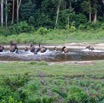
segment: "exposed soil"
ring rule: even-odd
[[[95,61],[63,61],[59,62],[47,62],[49,66],[50,65],[57,65],[55,64],[62,65],[66,65],[64,64],[69,65],[74,65],[72,64],[77,65],[93,65],[97,62]],[[13,63],[18,62],[16,61],[0,61],[0,63]],[[29,62],[30,61],[17,61],[23,63],[25,62]]]
[[[66,61],[62,62],[63,61],[59,62],[50,62],[49,65],[59,64],[57,65],[61,64],[59,65],[66,65],[64,64],[71,65],[73,64],[78,65],[93,65],[97,62],[93,61]]]
[[[89,45],[95,48],[96,49],[104,49],[104,43],[90,43],[86,42],[82,43],[73,43],[75,42],[71,43],[59,44],[54,45],[50,44],[44,44],[45,47],[50,48],[54,48],[56,46],[58,48],[63,48],[61,47],[65,46],[70,49],[70,48],[73,49],[83,49],[87,46]],[[18,47],[21,48],[29,47],[31,45],[29,44],[18,44]],[[2,45],[6,48],[9,48],[11,46],[7,45]],[[38,47],[38,43],[37,46],[35,43],[35,47]]]

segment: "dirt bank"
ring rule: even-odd
[[[104,43],[90,43],[84,42],[86,43],[69,43],[61,44],[53,45],[51,44],[47,45],[49,44],[44,44],[45,47],[50,48],[54,48],[56,46],[58,48],[63,48],[61,47],[65,46],[70,49],[83,49],[87,46],[89,45],[95,48],[96,49],[103,49],[104,51]],[[29,47],[31,45],[29,44],[18,44],[18,47],[21,48]],[[11,46],[7,45],[2,45],[6,48],[9,48]],[[39,45],[35,45],[36,49],[38,46]]]
[[[55,64],[62,65],[66,65],[64,64],[69,65],[93,65],[98,61],[62,61],[60,62],[47,62],[48,65],[57,65]],[[29,63],[29,61],[0,61],[0,65],[2,63],[12,63],[19,62],[24,63],[25,62]]]
[[[50,62],[49,65],[56,65],[54,64],[63,65],[74,65],[72,64],[77,65],[93,65],[97,62],[93,61],[66,61],[62,62],[63,61],[59,62]]]

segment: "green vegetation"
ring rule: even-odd
[[[1,22],[0,31],[0,44],[8,44],[12,41],[17,41],[17,43],[22,44],[34,43],[35,44],[41,43],[42,44],[60,44],[72,42],[104,42],[104,0],[0,0],[0,18]],[[27,62],[19,63],[21,62],[4,63],[0,63],[0,103],[104,103],[104,61],[98,61],[93,65],[61,65],[57,64],[51,65],[45,62]]]
[[[0,3],[0,14],[1,12],[0,18],[1,22],[0,31],[0,35],[7,35],[25,33],[31,32],[34,30],[39,30],[40,34],[44,34],[47,30],[48,29],[70,29],[70,31],[74,31],[79,29],[83,30],[81,29],[87,30],[103,28],[104,30],[104,1],[102,0],[61,0],[20,0],[1,0]],[[43,28],[48,28],[46,29]]]
[[[76,27],[79,27],[81,23],[82,24],[86,25],[86,24],[88,21],[94,23],[92,22],[97,23],[98,21],[102,23],[103,21],[104,23],[104,1],[102,0],[37,0],[1,0],[0,3],[1,6],[0,7],[1,9],[0,10],[1,16],[0,14],[1,22],[1,28],[7,29],[7,27],[12,25],[17,24],[21,21],[25,21],[30,25],[34,26],[36,29],[41,27],[52,28],[50,29],[57,28],[65,28],[66,26],[68,27],[74,23],[75,26],[76,24]]]
[[[97,61],[90,65],[64,65],[56,64],[50,65],[50,63],[42,62],[21,62],[23,63],[18,62],[4,63],[0,63],[0,103],[103,103],[104,101],[104,81],[103,83],[104,75],[104,61]]]
[[[12,42],[13,40],[16,41],[21,44],[22,42],[22,44],[27,43],[32,43],[36,44],[40,43],[45,44],[59,44],[73,42],[103,42],[104,40],[104,30],[99,30],[101,29],[95,30],[86,31],[82,30],[84,31],[80,30],[77,30],[72,32],[69,30],[64,30],[66,29],[61,30],[57,29],[58,30],[49,30],[45,29],[45,30],[40,29],[34,32],[30,33],[12,34],[14,35],[5,36],[1,35],[0,38],[0,44],[9,44],[11,40]]]
[[[1,12],[0,18],[1,22],[0,31],[0,44],[7,43],[14,40],[18,42],[19,43],[31,43],[29,42],[36,43],[40,43],[38,42],[45,43],[55,43],[55,44],[59,43],[74,42],[72,41],[77,42],[82,41],[80,42],[87,41],[102,42],[104,38],[104,0],[37,0],[1,0],[0,3],[0,14]]]

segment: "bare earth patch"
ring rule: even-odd
[[[93,65],[97,62],[93,61],[66,61],[62,62],[63,61],[59,62],[50,62],[49,65],[59,64],[62,65],[66,65],[64,64],[70,65],[74,65],[72,64],[79,65]]]
[[[49,66],[50,65],[58,65],[56,64],[61,65],[93,65],[97,62],[95,61],[62,61],[58,62],[47,62]],[[20,63],[28,62],[29,63],[31,61],[0,61],[0,65],[2,63],[9,63],[22,62]]]
[[[68,47],[66,48],[79,49],[83,49],[87,46],[89,45],[94,47],[96,49],[104,49],[104,43],[90,43],[86,42],[80,43],[76,43],[72,42],[74,43],[70,43],[60,44],[54,45],[48,44],[50,45],[46,44],[42,44],[46,47],[49,48],[54,48],[56,46],[58,48],[62,48],[64,46]],[[30,46],[29,44],[22,45],[24,44],[19,44],[18,47],[19,48],[31,47]],[[9,48],[11,46],[7,45],[2,45],[6,48]],[[34,46],[37,48],[38,46],[38,44]]]

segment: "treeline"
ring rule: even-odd
[[[21,21],[25,21],[25,24],[24,22],[21,24],[19,25],[29,25],[29,27],[32,26],[36,29],[41,28],[39,27],[54,28],[68,28],[71,26],[69,25],[74,25],[76,27],[80,27],[80,25],[85,25],[89,23],[95,23],[100,22],[100,23],[104,22],[104,0],[1,0],[0,3],[0,14],[1,24],[1,28],[7,28],[15,24],[15,25],[21,22]]]

